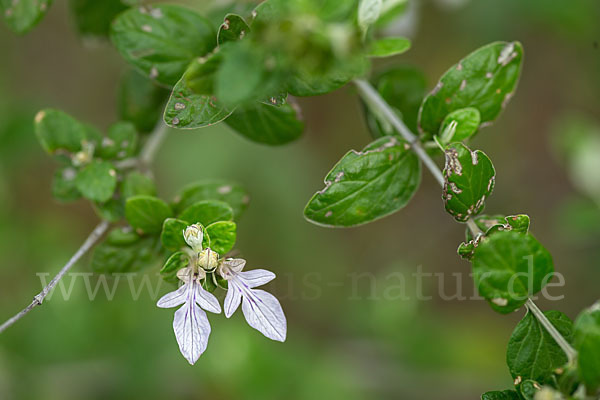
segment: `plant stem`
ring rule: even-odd
[[[95,227],[95,228],[82,245],[60,271],[40,293],[36,295],[30,305],[8,320],[0,326],[0,334],[2,332],[24,316],[36,306],[41,305],[44,299],[48,294],[57,284],[60,280],[73,266],[99,239],[107,230],[109,226],[109,221],[103,221]]]
[[[38,295],[36,295],[31,303],[17,314],[0,325],[0,333],[7,329],[37,306],[42,304],[43,300],[58,283],[62,278],[75,264],[81,257],[91,249],[108,229],[111,224],[107,221],[103,221],[98,224],[87,238],[82,245],[57,274],[42,290]],[[138,167],[147,166],[152,163],[159,147],[165,138],[167,133],[167,127],[162,120],[161,120],[149,137],[140,152]]]
[[[376,108],[382,116],[386,118],[388,121],[410,145],[416,154],[430,171],[433,176],[443,188],[444,180],[441,170],[423,148],[416,135],[410,131],[410,130],[369,82],[359,79],[353,81],[357,87],[362,98],[368,103],[370,107]]]
[[[368,105],[376,109],[409,143],[417,155],[428,168],[434,177],[440,184],[443,188],[444,182],[443,174],[440,169],[424,150],[416,135],[409,129],[374,88],[370,83],[364,80],[357,79],[353,81],[358,88],[360,94]],[[527,299],[526,306],[552,337],[566,354],[570,363],[576,357],[577,353],[551,323],[533,301],[532,299]],[[468,219],[466,223],[472,234],[476,238],[484,233],[476,224],[472,219]]]
[[[569,363],[570,363],[575,359],[577,355],[577,351],[572,347],[554,326],[547,318],[530,297],[525,304],[527,308],[536,318],[545,329],[556,342],[563,351],[567,356]]]

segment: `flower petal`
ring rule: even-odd
[[[179,288],[175,291],[166,294],[157,301],[157,306],[161,308],[169,308],[176,307],[186,302],[187,294],[188,284],[184,284]]]
[[[287,326],[286,319],[279,301],[271,294],[265,291],[256,289],[245,291],[242,304],[242,309],[245,317],[249,325],[262,333],[267,337],[271,339],[283,342],[286,338]]]
[[[216,297],[211,293],[206,290],[199,284],[195,284],[196,288],[196,291],[194,300],[199,306],[205,310],[215,313],[221,313],[221,307]]]
[[[192,366],[206,349],[211,329],[206,313],[192,301],[188,301],[185,305],[178,309],[175,313],[173,327],[175,334],[181,353],[188,361]]]
[[[275,279],[276,275],[272,272],[262,269],[256,269],[254,270],[239,272],[236,276],[243,280],[246,285],[250,288],[258,287],[267,283],[274,279]]]
[[[241,291],[234,280],[228,282],[228,288],[226,297],[224,301],[224,312],[226,317],[230,318],[232,314],[236,311],[240,304],[242,295]]]

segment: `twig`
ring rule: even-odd
[[[358,79],[353,81],[358,88],[361,95],[370,107],[375,107],[382,117],[386,118],[389,123],[408,141],[417,155],[428,168],[434,177],[440,184],[443,188],[444,182],[443,174],[440,169],[424,150],[416,135],[409,129],[373,87],[368,81]],[[566,354],[570,362],[576,358],[577,353],[551,323],[533,301],[532,299],[527,299],[526,306],[552,337]],[[466,223],[472,234],[476,238],[484,233],[476,224],[472,219],[468,219]]]
[[[60,280],[73,266],[90,248],[94,246],[101,236],[105,233],[109,226],[109,221],[103,221],[99,224],[98,224],[82,245],[60,271],[40,293],[36,295],[30,305],[8,320],[0,326],[0,333],[12,325],[24,316],[35,307],[42,304],[44,299]]]
[[[430,171],[433,176],[442,187],[444,184],[444,179],[441,171],[437,165],[423,148],[416,135],[410,131],[410,130],[391,108],[378,92],[373,88],[371,84],[364,80],[356,79],[354,82],[363,98],[371,107],[375,107],[401,135],[404,139],[408,141],[413,150],[416,154]]]
[[[532,299],[528,299],[526,303],[527,308],[536,318],[545,329],[556,342],[567,356],[569,364],[575,359],[577,355],[577,351],[571,346],[555,327],[547,318],[544,314],[537,306]]]
[[[28,313],[37,306],[42,304],[43,300],[80,258],[93,247],[110,226],[109,221],[103,221],[97,225],[82,245],[60,271],[38,295],[36,295],[31,303],[17,314],[5,322],[0,327],[0,334]],[[162,119],[149,137],[141,150],[138,158],[133,160],[140,160],[136,163],[139,167],[144,166],[149,166],[152,162],[160,145],[165,138],[167,133],[167,128]]]

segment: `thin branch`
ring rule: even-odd
[[[577,356],[577,352],[566,340],[555,327],[547,318],[544,314],[537,306],[532,299],[527,299],[526,306],[528,309],[536,318],[546,330],[564,352],[567,356],[569,363],[571,363]]]
[[[375,108],[379,113],[385,119],[408,141],[415,152],[443,188],[444,182],[443,174],[440,169],[424,150],[416,135],[409,129],[373,87],[367,81],[357,79],[353,81],[358,88],[361,95],[370,107]],[[532,299],[527,299],[526,306],[567,355],[569,362],[575,359],[577,353],[551,323],[533,301]],[[472,234],[476,238],[484,234],[472,219],[468,219],[466,223]]]
[[[397,130],[404,139],[408,141],[413,150],[416,154],[430,171],[433,176],[443,188],[444,180],[441,170],[423,148],[416,135],[410,131],[410,130],[369,82],[357,78],[354,82],[358,89],[361,96],[371,107],[376,108],[383,117],[387,119],[390,124]]]
[[[82,245],[60,271],[40,293],[34,297],[33,301],[27,307],[0,326],[0,333],[12,325],[24,316],[35,307],[42,304],[44,299],[57,284],[60,280],[90,248],[92,248],[100,238],[107,230],[109,226],[109,221],[103,221],[95,227],[95,228]]]
[[[62,278],[75,264],[79,259],[93,247],[108,229],[111,224],[107,221],[103,221],[97,225],[82,245],[60,271],[38,295],[36,295],[31,303],[17,314],[5,322],[0,327],[0,334],[28,313],[34,308],[42,303],[45,298],[59,282]],[[130,160],[139,160],[138,167],[143,165],[148,166],[152,163],[159,147],[165,138],[167,133],[167,128],[162,119],[149,137],[140,152],[140,156],[136,159]]]

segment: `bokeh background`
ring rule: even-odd
[[[279,296],[289,321],[287,343],[270,342],[246,324],[240,311],[229,321],[222,315],[209,315],[213,329],[207,351],[192,368],[179,353],[171,327],[173,310],[160,310],[146,288],[135,302],[126,283],[119,284],[112,302],[102,291],[90,302],[82,280],[75,281],[70,299],[52,298],[0,336],[0,399],[317,399],[474,399],[487,390],[510,388],[512,383],[505,365],[505,348],[511,332],[524,311],[505,316],[494,313],[484,301],[445,300],[442,295],[456,292],[457,278],[465,295],[474,293],[468,265],[455,254],[464,229],[444,212],[439,186],[424,172],[421,190],[403,211],[367,226],[346,230],[327,230],[304,221],[301,210],[313,192],[321,188],[326,171],[349,149],[363,147],[370,139],[355,91],[349,86],[326,96],[299,100],[308,129],[299,141],[283,147],[271,148],[251,143],[222,125],[195,131],[171,131],[154,167],[161,195],[170,199],[182,185],[204,178],[227,178],[241,182],[251,194],[251,205],[239,225],[238,248],[252,267],[268,267],[279,276],[268,288]],[[567,115],[584,116],[592,127],[600,125],[600,4],[595,0],[546,1],[542,0],[459,0],[413,1],[407,16],[394,27],[413,39],[412,51],[375,65],[409,64],[423,68],[431,88],[446,69],[475,48],[495,40],[521,40],[526,51],[524,67],[517,94],[494,126],[484,129],[472,142],[491,157],[498,173],[495,191],[486,206],[489,213],[528,213],[532,219],[532,231],[554,256],[556,267],[565,277],[565,287],[550,289],[552,295],[565,295],[560,302],[538,301],[542,309],[559,309],[574,319],[580,309],[599,299],[600,201],[579,188],[555,145],[563,133],[556,121]],[[66,2],[57,0],[40,26],[22,38],[0,26],[0,319],[4,320],[28,304],[41,287],[37,272],[57,272],[98,220],[86,202],[60,205],[51,197],[50,184],[55,165],[36,142],[32,127],[33,116],[41,108],[53,106],[104,129],[116,119],[117,83],[127,66],[108,42],[82,40],[75,31]],[[425,278],[423,293],[432,297],[429,301],[415,301],[415,280],[409,277],[420,267],[424,273],[443,273],[443,278]],[[407,300],[399,299],[395,273],[405,274]],[[91,272],[85,261],[73,271]],[[155,283],[158,266],[147,270]],[[198,0],[192,5],[205,8],[208,2]],[[600,171],[587,168],[593,179]],[[171,289],[163,284],[160,295]]]

